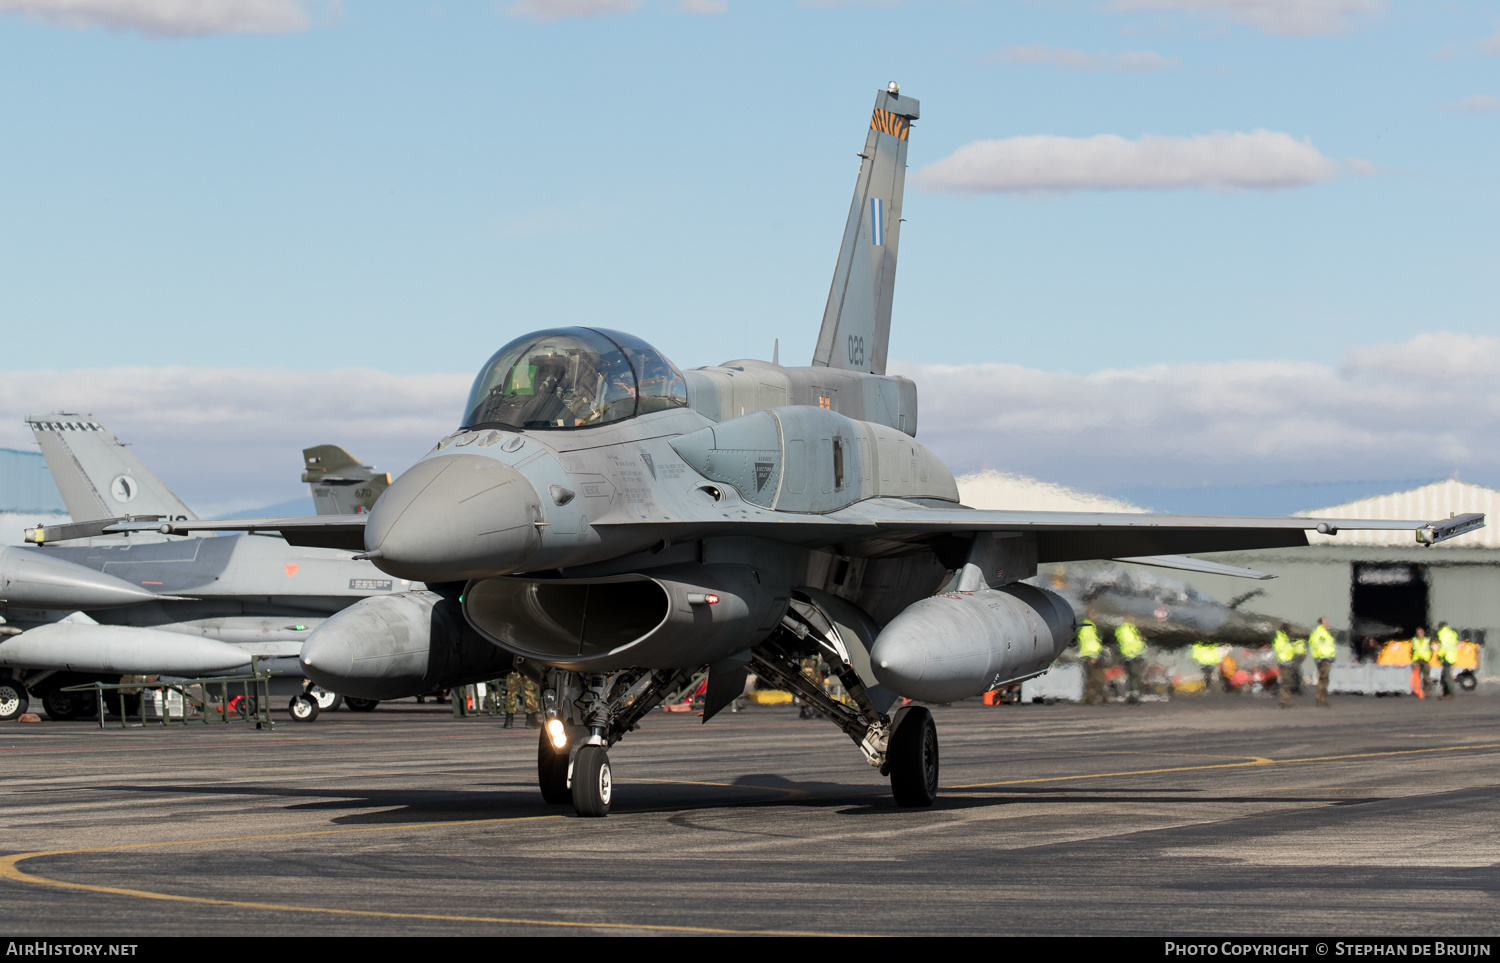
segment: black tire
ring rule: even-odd
[[[29,707],[29,694],[23,685],[11,679],[0,679],[0,721],[11,721],[26,713]]]
[[[1456,681],[1460,689],[1466,692],[1474,691],[1477,686],[1477,679],[1472,671],[1466,670],[1457,675]]]
[[[316,684],[308,688],[307,693],[313,697],[318,704],[320,713],[336,711],[343,703],[344,699],[339,693],[329,691]]]
[[[538,776],[539,784],[545,803],[556,805],[566,804],[572,800],[568,785],[568,754],[566,749],[559,751],[554,750],[544,727],[540,734],[538,750]]]
[[[351,711],[362,712],[369,712],[374,710],[381,700],[373,699],[366,699],[345,696],[343,702]]]
[[[612,797],[612,776],[606,750],[600,746],[583,746],[574,757],[571,781],[571,794],[575,812],[581,817],[602,817],[608,815]]]
[[[69,721],[89,715],[96,709],[96,703],[92,693],[76,693],[64,692],[59,689],[50,689],[41,696],[42,709],[50,720],[57,721]]]
[[[911,706],[888,742],[887,757],[893,795],[899,807],[930,807],[936,799],[939,777],[939,755],[936,727],[929,710],[920,706]]]
[[[306,694],[298,694],[291,699],[287,708],[293,721],[309,723],[315,721],[319,713],[319,708],[317,700]]]

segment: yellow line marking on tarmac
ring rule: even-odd
[[[58,880],[23,871],[18,864],[42,857],[264,840],[330,836],[354,833],[414,831],[453,827],[476,826],[566,818],[564,813],[535,816],[498,817],[472,820],[358,827],[172,841],[127,844],[23,853],[0,857],[0,879],[49,887],[172,902],[324,915],[539,926],[544,927],[693,933],[722,935],[841,936],[866,936],[874,934],[762,929],[739,929],[666,924],[612,923],[590,921],[433,914],[318,907],[175,894]],[[692,782],[685,784],[782,792],[790,799],[805,791],[771,787]],[[627,812],[650,812],[663,810],[641,809]]]
[[[975,789],[1009,785],[1044,783],[1139,775],[1235,768],[1304,764],[1431,753],[1500,748],[1500,743],[1398,750],[1288,759],[1275,759],[1264,757],[1245,757],[1248,761],[1105,773],[1084,774],[1011,780],[944,787],[949,790]]]

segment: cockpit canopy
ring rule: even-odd
[[[571,429],[598,426],[652,412],[687,405],[686,382],[681,372],[654,347],[629,335],[606,329],[574,327],[533,332],[500,348],[479,374],[470,393],[463,428],[497,427],[515,429]]]

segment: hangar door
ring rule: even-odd
[[[1354,641],[1370,637],[1379,642],[1395,639],[1410,639],[1418,627],[1431,628],[1428,621],[1429,589],[1426,566],[1401,563],[1355,563],[1353,567],[1351,593],[1351,635]]]

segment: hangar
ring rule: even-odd
[[[1365,640],[1408,639],[1419,625],[1431,629],[1443,619],[1482,648],[1478,674],[1482,679],[1500,676],[1500,645],[1493,649],[1484,643],[1500,639],[1500,491],[1451,479],[1418,488],[1298,513],[1318,517],[1434,520],[1472,511],[1486,514],[1488,526],[1429,548],[1413,542],[1411,533],[1375,532],[1309,534],[1310,547],[1216,554],[1214,560],[1276,574],[1275,580],[1254,582],[1220,576],[1176,572],[1182,580],[1222,600],[1239,596],[1252,588],[1261,593],[1248,606],[1307,628],[1326,615],[1340,644],[1358,646]]]

